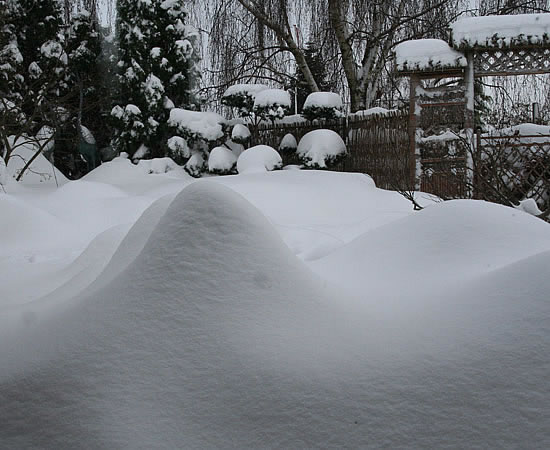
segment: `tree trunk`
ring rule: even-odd
[[[346,77],[350,93],[351,111],[354,112],[364,108],[364,96],[359,88],[359,84],[355,62],[346,24],[346,19],[345,15],[347,7],[347,2],[340,0],[329,0],[329,17],[331,25],[335,33],[341,54],[343,67]]]

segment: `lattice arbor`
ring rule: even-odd
[[[524,47],[497,49],[479,48],[473,49],[475,77],[490,76],[529,75],[550,73],[550,48],[546,48],[542,46],[532,46],[528,47]]]
[[[452,24],[450,44],[429,45],[429,40],[409,41],[408,47],[396,48],[397,71],[410,78],[410,115],[409,124],[410,152],[417,162],[415,178],[417,188],[448,198],[472,196],[511,205],[527,198],[533,198],[541,209],[549,208],[550,136],[480,136],[474,137],[474,77],[529,75],[550,73],[550,14],[529,14],[525,15],[477,17],[462,19]],[[458,87],[452,96],[446,88],[435,88],[429,93],[422,86],[423,80],[438,80],[459,77]]]

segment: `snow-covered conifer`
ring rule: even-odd
[[[168,141],[169,135],[167,123],[171,109],[177,107],[196,110],[197,104],[192,95],[199,73],[198,33],[186,23],[186,15],[181,1],[167,0],[119,0],[118,5],[119,73],[119,91],[117,101],[119,106],[112,110],[115,124],[115,135],[113,143],[117,150],[127,152],[131,156],[143,145],[151,151],[146,155],[152,157],[173,156]],[[140,113],[139,121],[126,114],[128,104],[133,105],[139,109]],[[130,130],[124,128],[131,125]]]

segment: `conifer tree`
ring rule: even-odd
[[[23,69],[24,85],[21,94],[24,98],[23,109],[28,114],[32,114],[38,103],[43,109],[42,117],[47,115],[46,110],[50,111],[54,109],[54,101],[66,93],[65,71],[67,63],[67,56],[63,45],[62,22],[62,9],[58,0],[19,0],[22,14],[19,16],[16,27],[19,48],[23,59]]]
[[[330,86],[327,80],[327,76],[324,62],[319,50],[315,46],[314,42],[308,42],[304,51],[304,55],[316,83],[320,91],[330,91]],[[298,112],[302,111],[304,103],[308,95],[313,92],[310,86],[301,71],[298,71],[296,78],[297,79],[296,84],[298,104]]]
[[[119,59],[119,90],[116,101],[117,105],[112,112],[115,130],[113,145],[117,150],[126,152],[133,158],[166,156],[169,152],[167,144],[168,132],[167,123],[170,109],[177,107],[192,109],[196,108],[197,104],[192,95],[199,72],[197,67],[198,59],[198,36],[192,27],[185,24],[186,14],[180,1],[170,0],[119,0],[117,29],[120,50]]]

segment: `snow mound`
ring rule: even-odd
[[[329,165],[335,163],[337,160],[345,155],[347,151],[345,143],[338,133],[331,130],[323,129],[317,129],[309,132],[303,136],[298,145],[297,152],[298,156],[303,160],[305,165],[314,168],[325,168]]]
[[[210,173],[227,174],[233,172],[237,162],[237,158],[233,152],[229,149],[225,147],[216,147],[210,151],[208,162],[208,168]]]
[[[172,202],[151,232],[146,245],[125,270],[89,296],[80,296],[47,319],[32,309],[23,309],[15,321],[19,328],[7,333],[0,315],[0,435],[5,448],[70,447],[145,448],[320,448],[366,448],[374,442],[393,448],[520,446],[547,447],[550,442],[547,411],[550,388],[547,380],[550,305],[548,301],[550,252],[525,259],[437,299],[420,297],[400,313],[365,307],[333,291],[309,273],[289,251],[265,217],[236,193],[211,180],[196,182],[182,191]],[[525,214],[505,215],[501,207],[490,219],[504,219],[505,228],[540,233]],[[460,221],[471,209],[451,206],[448,223],[459,223],[451,231],[480,225],[481,221]],[[396,300],[405,305],[412,299],[406,296]]]
[[[32,185],[41,184],[56,186],[60,186],[69,181],[44,155],[39,154],[22,176],[20,183]],[[7,164],[7,171],[12,177],[16,178],[27,162],[35,155],[36,151],[32,145],[23,145],[16,148],[13,152]]]
[[[420,39],[406,41],[399,44],[395,47],[396,65],[398,71],[429,70],[433,70],[457,67],[462,68],[467,66],[467,62],[465,56],[461,53],[451,48],[445,41],[438,39]]]
[[[481,201],[465,200],[455,200],[432,205],[419,212],[369,232],[324,258],[313,263],[312,268],[323,276],[359,294],[389,295],[404,289],[408,292],[426,292],[446,288],[480,276],[542,251],[550,250],[550,226],[541,220],[512,208]]]
[[[271,171],[282,167],[282,159],[278,152],[270,146],[264,145],[257,145],[246,150],[241,153],[237,161],[237,169],[239,174]]]

